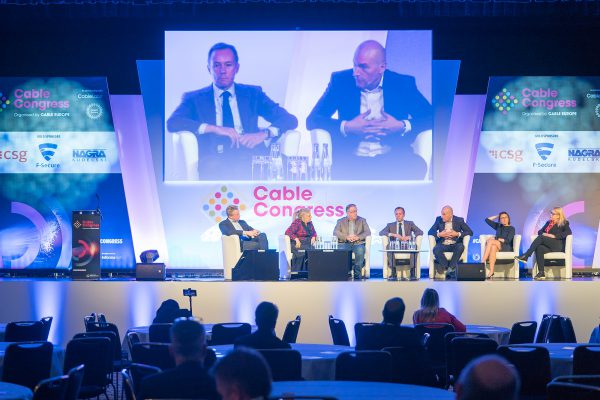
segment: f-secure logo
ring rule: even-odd
[[[554,147],[554,143],[539,143],[535,145],[537,152],[541,159],[545,161],[550,156],[552,152]]]
[[[42,155],[46,161],[50,161],[54,155],[56,151],[58,146],[57,144],[49,143],[43,143],[39,145],[39,149]]]

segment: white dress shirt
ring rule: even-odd
[[[228,91],[231,95],[229,98],[229,103],[232,113],[234,125],[234,129],[240,134],[244,133],[235,92],[235,84],[224,90],[219,88],[213,83],[214,102],[216,114],[215,123],[218,126],[223,126],[223,117],[222,113],[223,101],[223,92]],[[267,128],[271,133],[273,137],[277,137],[279,134],[279,129],[271,126]],[[204,134],[208,123],[202,123],[199,127],[198,134]],[[264,143],[268,145],[271,140],[267,138]]]
[[[379,120],[383,119],[382,112],[384,108],[383,81],[383,75],[377,87],[372,90],[362,89],[360,96],[360,113],[362,114],[370,110],[369,115],[364,119],[369,120]],[[390,146],[382,145],[379,138],[375,137],[368,140],[361,141],[358,147],[355,151],[355,155],[359,156],[372,157],[387,153],[391,150]],[[408,133],[411,129],[411,125],[409,120],[403,120],[405,126],[405,130],[402,134]],[[341,133],[346,137],[345,126],[347,121],[342,121],[340,127]]]

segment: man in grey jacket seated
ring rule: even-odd
[[[354,204],[348,204],[346,207],[347,216],[338,220],[334,230],[334,234],[340,243],[340,248],[347,248],[353,252],[354,258],[352,269],[354,281],[362,278],[362,271],[365,261],[365,245],[366,237],[371,235],[370,229],[366,220],[357,214],[357,206]]]

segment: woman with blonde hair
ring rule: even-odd
[[[413,324],[428,323],[447,323],[452,325],[456,332],[466,332],[466,326],[453,315],[444,308],[439,308],[439,296],[436,290],[431,288],[426,288],[421,299],[421,308],[413,314]]]
[[[291,225],[285,230],[285,235],[289,236],[291,241],[291,250],[293,255],[292,260],[292,273],[305,270],[306,254],[305,250],[311,248],[315,243],[317,235],[314,226],[311,221],[312,217],[310,209],[306,208],[301,208],[294,213],[294,218]]]
[[[551,212],[551,217],[539,231],[537,237],[532,243],[527,251],[521,255],[514,258],[521,262],[526,263],[528,258],[535,252],[538,268],[538,272],[534,279],[539,280],[545,279],[544,264],[544,257],[546,253],[553,252],[563,252],[565,248],[566,237],[572,233],[568,222],[561,207],[554,207]]]

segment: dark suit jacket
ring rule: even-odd
[[[259,330],[249,335],[240,338],[236,340],[234,347],[238,347],[242,346],[257,349],[291,349],[290,344],[284,342],[280,339],[272,332],[265,330]]]
[[[561,227],[555,224],[547,233],[555,235],[556,239],[562,241],[562,252],[565,248],[565,241],[567,236],[572,234],[569,222],[565,220],[565,224]],[[538,235],[541,235],[546,232],[546,229],[550,223],[550,221],[547,221],[542,228],[538,231]]]
[[[486,218],[485,222],[496,231],[495,238],[498,239],[502,238],[504,241],[502,245],[501,251],[513,251],[513,241],[515,233],[515,228],[511,226],[505,226],[501,224],[490,219]]]
[[[380,324],[375,324],[360,328],[355,327],[356,337],[356,350],[380,350],[386,347],[393,347],[404,346],[418,348],[422,348],[421,338],[413,327],[409,327],[383,323]]]
[[[172,398],[185,399],[183,398],[195,399],[199,398],[206,399],[220,399],[213,378],[209,376],[200,362],[186,362],[174,368],[146,377],[141,383],[140,393],[138,397],[142,399],[153,398]]]
[[[333,150],[337,155],[344,154],[353,154],[361,138],[357,136],[343,136],[340,131],[340,125],[343,120],[351,120],[360,114],[360,90],[356,85],[351,69],[333,73],[327,88],[307,118],[306,124],[308,129],[324,129],[331,134]],[[432,107],[417,88],[415,78],[411,76],[399,74],[389,70],[384,71],[383,83],[384,111],[399,120],[410,120],[411,126],[411,132],[404,136],[400,135],[391,135],[383,140],[383,144],[398,145],[413,141],[415,135],[422,131],[433,128],[433,117]],[[338,118],[331,117],[338,111]]]
[[[219,228],[223,235],[234,235],[243,236],[243,231],[250,231],[254,229],[245,222],[245,221],[240,219],[238,222],[244,230],[242,231],[236,230],[232,222],[227,218],[219,223]]]
[[[298,126],[297,118],[289,113],[272,100],[263,92],[262,87],[235,83],[235,92],[243,130],[252,133],[258,131],[258,116],[262,117],[283,133]],[[216,125],[216,116],[213,85],[198,90],[185,93],[180,104],[167,121],[167,128],[170,132],[187,131],[196,133],[202,123]]]
[[[455,216],[453,216],[452,221],[452,229],[457,232],[461,233],[460,237],[456,238],[457,242],[460,242],[463,237],[467,235],[472,236],[473,232],[469,226],[465,222],[463,218]],[[444,239],[437,237],[437,233],[445,230],[445,222],[443,221],[441,216],[437,216],[436,220],[428,232],[428,235],[435,236],[436,238],[436,242],[439,243],[444,241]]]
[[[251,150],[242,146],[233,149],[229,138],[212,134],[197,135],[199,158],[199,174],[201,178],[215,180],[227,178],[234,179],[251,179],[251,155],[267,155],[267,146],[258,145]],[[252,133],[258,132],[258,117],[262,117],[282,132],[296,128],[298,124],[297,118],[290,114],[267,96],[259,86],[246,85],[235,83],[235,92],[242,126],[245,132]],[[180,104],[167,121],[167,128],[170,132],[187,131],[197,133],[198,129],[202,123],[216,125],[216,116],[213,85],[198,90],[185,93]],[[239,174],[235,172],[246,172]]]
[[[414,221],[404,220],[404,230],[406,236],[411,236],[411,232],[413,232],[415,236],[423,235],[423,231],[415,225]],[[397,229],[397,221],[393,221],[395,222],[388,223],[385,228],[380,231],[379,234],[381,236],[386,236],[390,233],[398,234]]]

